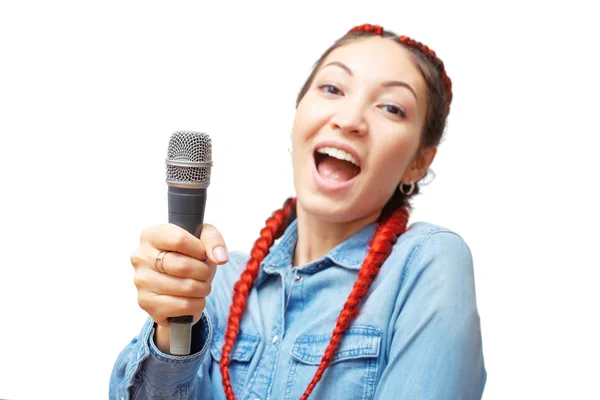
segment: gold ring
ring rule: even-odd
[[[155,269],[161,273],[166,273],[163,266],[163,260],[164,256],[170,251],[162,251],[156,256],[155,263]]]

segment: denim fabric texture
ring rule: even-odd
[[[458,233],[426,222],[415,222],[400,237],[370,288],[368,297],[362,302],[357,319],[351,324],[324,375],[311,394],[310,399],[349,399],[468,400],[481,398],[487,377],[483,356],[479,314],[477,309],[472,255],[468,246]],[[297,238],[297,224],[293,221],[261,264],[259,275],[249,295],[247,309],[242,319],[240,333],[231,353],[230,373],[236,399],[257,400],[278,400],[299,399],[314,375],[330,339],[337,319],[356,279],[376,226],[372,224],[365,227],[320,259],[299,267],[292,267],[292,256]],[[203,316],[194,328],[193,339],[201,350],[189,356],[173,356],[160,352],[153,342],[153,321],[149,318],[138,335],[119,354],[112,372],[109,391],[110,399],[225,399],[219,364],[233,287],[250,256],[239,252],[231,252],[229,262],[218,268]]]

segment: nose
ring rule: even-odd
[[[331,125],[334,130],[338,130],[343,134],[351,134],[361,136],[365,135],[367,132],[367,122],[365,118],[365,106],[359,101],[351,101],[338,101],[339,107],[336,111],[331,120]]]

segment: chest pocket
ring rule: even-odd
[[[314,389],[311,396],[318,399],[332,398],[349,399],[372,399],[375,391],[379,367],[379,355],[381,350],[382,330],[373,326],[360,325],[349,328],[333,356],[332,360]],[[291,351],[292,361],[286,385],[286,399],[296,399],[300,398],[315,374],[331,338],[331,335],[308,335],[300,335],[295,341]]]
[[[229,369],[232,387],[237,398],[242,393],[249,368],[250,362],[255,354],[260,340],[260,336],[240,332],[230,354],[230,362]],[[214,361],[212,370],[213,378],[218,374],[220,383],[221,379],[219,364],[221,357],[222,348],[224,344],[224,331],[214,330],[210,350],[211,355]]]

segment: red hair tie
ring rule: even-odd
[[[378,35],[383,35],[384,30],[381,26],[377,25],[364,24],[355,27],[350,30],[349,32],[369,32]]]

